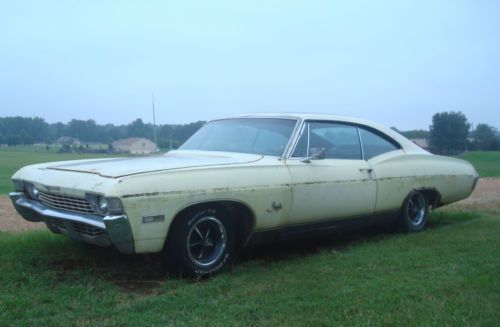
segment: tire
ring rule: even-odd
[[[234,234],[234,225],[228,212],[221,207],[213,206],[208,207],[191,209],[186,212],[174,222],[166,251],[168,256],[169,266],[175,271],[187,276],[207,276],[212,275],[220,271],[233,259],[235,245]]]
[[[429,206],[427,198],[420,192],[416,191],[412,191],[407,197],[403,203],[400,214],[399,218],[400,226],[405,232],[418,232],[422,230],[426,225],[429,214]]]

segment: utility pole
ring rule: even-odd
[[[157,150],[159,150],[158,148],[157,139],[156,128],[155,113],[154,98],[154,94],[152,91],[152,101],[153,119],[153,124],[154,140],[156,147],[157,145]]]

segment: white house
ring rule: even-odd
[[[132,138],[128,138],[119,140],[112,143],[113,149],[117,152],[122,152],[134,154],[149,154],[154,153],[158,151],[156,144],[150,140],[145,138],[140,138],[134,137]]]
[[[77,145],[81,145],[81,141],[76,138],[71,137],[67,136],[60,136],[56,141],[56,143],[60,144]]]

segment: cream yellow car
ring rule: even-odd
[[[190,275],[209,275],[222,269],[233,257],[236,250],[256,242],[297,237],[348,226],[372,224],[382,222],[397,222],[405,231],[418,232],[425,226],[430,209],[466,198],[473,190],[479,177],[471,164],[459,159],[432,155],[391,129],[369,121],[341,116],[306,114],[261,114],[232,117],[209,122],[184,143],[178,150],[159,156],[70,161],[32,165],[20,169],[11,177],[16,189],[9,195],[17,211],[28,221],[44,221],[51,232],[64,234],[73,239],[103,246],[114,246],[123,253],[147,253],[163,251],[170,266]]]

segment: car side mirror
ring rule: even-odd
[[[325,159],[325,154],[326,148],[322,147],[318,147],[320,148],[311,148],[309,151],[309,156],[301,160],[301,162],[308,163],[310,163],[312,159],[313,160],[316,160]]]

